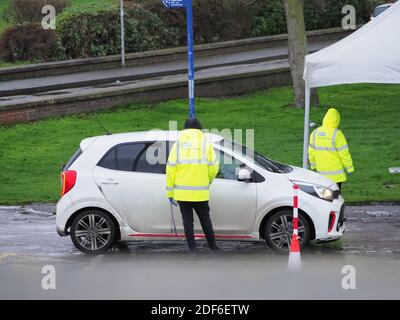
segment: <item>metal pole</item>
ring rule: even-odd
[[[309,121],[310,117],[309,118],[310,110],[310,94],[311,90],[306,83],[305,92],[305,108],[304,127],[304,131],[303,152],[303,168],[308,169],[308,156],[309,136],[309,131],[310,125]]]
[[[120,7],[121,31],[121,63],[122,67],[125,67],[125,36],[124,17],[124,0],[120,0]]]
[[[187,4],[186,8],[187,14],[187,32],[188,54],[188,80],[189,102],[189,117],[194,119],[196,115],[195,110],[195,94],[194,71],[194,50],[193,27],[193,17],[192,0],[187,0]]]

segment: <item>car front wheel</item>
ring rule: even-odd
[[[265,239],[268,244],[274,251],[282,253],[286,253],[289,251],[293,229],[292,228],[293,212],[289,210],[285,210],[274,213],[268,220],[266,224],[265,231]],[[298,229],[299,241],[302,248],[307,245],[310,239],[311,230],[310,225],[306,218],[301,214],[299,213]]]
[[[106,252],[112,245],[115,239],[115,224],[111,218],[104,212],[97,210],[90,210],[80,213],[73,221],[71,227],[71,239],[77,249],[87,254],[101,254]]]

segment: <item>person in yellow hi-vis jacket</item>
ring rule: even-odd
[[[338,129],[340,122],[340,114],[336,109],[330,108],[327,112],[323,120],[323,125],[313,131],[310,137],[309,149],[308,149],[310,165],[311,169],[316,169],[317,172],[325,176],[338,184],[340,189],[347,178],[346,173],[351,174],[354,172],[354,168],[352,159],[346,139],[342,131]]]
[[[209,246],[211,250],[220,250],[216,244],[214,232],[210,217],[209,198],[209,189],[211,184],[219,171],[219,164],[212,145],[207,135],[202,132],[202,124],[196,119],[187,119],[185,123],[184,129],[181,133],[178,140],[173,146],[169,155],[166,170],[166,180],[167,196],[171,204],[176,205],[176,201],[178,202],[181,212],[187,242],[190,250],[195,250],[196,246],[194,234],[193,208],[198,216]]]

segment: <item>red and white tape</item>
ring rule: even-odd
[[[293,234],[296,236],[298,236],[298,191],[299,187],[296,185],[294,185],[293,188],[294,193],[293,200],[293,219],[292,223],[293,229]]]
[[[300,246],[298,232],[298,204],[299,206],[298,191],[299,187],[295,184],[293,187],[293,209],[292,232],[292,236],[289,253],[288,269],[291,271],[297,271],[301,270],[301,265]]]

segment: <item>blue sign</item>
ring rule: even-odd
[[[163,0],[163,4],[168,8],[183,8],[187,6],[186,0]]]
[[[186,8],[187,18],[187,35],[188,57],[188,85],[189,107],[189,117],[194,119],[195,115],[195,93],[194,70],[194,52],[193,21],[192,0],[163,0],[163,4],[168,8]]]

